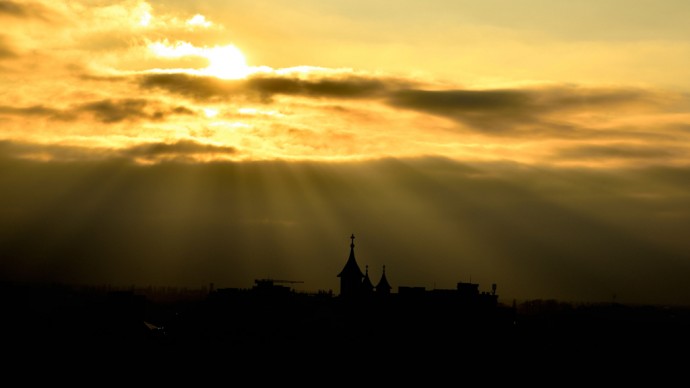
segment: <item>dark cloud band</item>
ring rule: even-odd
[[[46,21],[50,19],[50,17],[54,12],[39,4],[33,3],[20,3],[12,1],[0,0],[0,17],[5,16],[20,18],[37,18]]]
[[[59,161],[117,160],[134,161],[138,160],[159,161],[194,161],[196,156],[232,156],[238,154],[239,150],[235,147],[201,143],[191,140],[179,140],[171,143],[161,142],[144,143],[122,149],[92,148],[51,144],[41,144],[1,140],[0,145],[0,159],[25,159],[41,155],[43,159]]]
[[[24,116],[27,117],[45,117],[63,120],[71,120],[75,118],[74,114],[67,111],[46,107],[42,105],[33,105],[35,106],[24,107],[0,106],[0,115]]]
[[[173,143],[151,143],[143,144],[128,148],[120,153],[134,157],[154,158],[167,155],[178,156],[187,156],[200,154],[211,155],[216,155],[220,154],[229,155],[233,155],[238,152],[235,147],[227,146],[220,146],[209,144],[204,144],[189,140],[180,140]]]
[[[342,98],[351,99],[372,98],[385,95],[391,88],[409,84],[402,81],[382,80],[354,76],[341,78],[326,78],[314,80],[305,80],[293,77],[263,76],[255,76],[242,80],[224,80],[212,77],[176,73],[174,74],[149,74],[141,76],[138,84],[145,89],[160,89],[180,95],[196,99],[213,99],[224,100],[236,97],[253,97],[268,100],[274,95],[283,95],[302,96],[318,98]]]
[[[93,116],[96,120],[105,123],[115,123],[125,121],[148,120],[162,120],[171,115],[193,115],[195,111],[183,106],[165,106],[159,103],[144,99],[122,99],[116,100],[104,99],[76,105],[68,109],[59,109],[51,108],[40,105],[24,107],[0,106],[0,114],[30,117],[44,117],[66,121],[76,120],[81,113]]]
[[[28,13],[25,5],[9,1],[0,1],[0,14],[4,14],[14,16],[20,17],[27,16]]]
[[[556,113],[567,113],[586,110],[591,112],[629,106],[654,105],[658,97],[653,92],[636,89],[625,89],[585,88],[569,86],[549,86],[518,89],[468,90],[459,89],[433,90],[421,89],[416,82],[393,78],[368,78],[359,76],[339,77],[324,76],[317,79],[304,80],[291,75],[282,76],[258,74],[243,80],[223,80],[213,77],[175,73],[171,74],[148,74],[140,76],[138,83],[142,89],[158,89],[197,100],[221,101],[236,98],[254,98],[267,102],[275,95],[287,95],[311,98],[352,99],[367,99],[377,101],[388,106],[446,118],[463,125],[465,130],[500,136],[542,132],[547,125],[553,132],[563,131],[568,128],[567,124],[546,116]]]
[[[625,144],[609,144],[607,145],[585,145],[566,147],[561,148],[556,153],[556,157],[569,160],[592,160],[615,159],[662,159],[676,156],[684,151],[666,147],[662,145],[652,146],[648,146]]]
[[[136,120],[140,119],[155,120],[161,120],[170,115],[189,115],[195,113],[190,109],[182,106],[178,106],[173,108],[161,107],[160,104],[143,99],[125,99],[121,100],[101,100],[81,105],[76,108],[77,111],[90,113],[99,121],[106,123],[113,123],[128,120]]]

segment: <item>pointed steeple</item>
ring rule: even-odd
[[[349,257],[345,265],[341,271],[337,276],[341,279],[341,290],[340,294],[343,296],[352,296],[360,293],[362,286],[362,279],[365,277],[356,261],[354,251],[354,233],[351,236],[350,252]]]
[[[386,277],[385,266],[384,264],[381,278],[379,282],[376,286],[376,293],[379,294],[386,295],[390,294],[391,288],[392,288],[389,283]]]
[[[362,283],[362,289],[363,293],[368,294],[373,292],[374,288],[374,287],[369,277],[368,270],[368,265],[366,265],[365,268],[365,272],[364,279]]]
[[[364,276],[361,270],[356,261],[354,251],[354,240],[355,236],[352,233],[350,248],[351,246],[350,254],[345,266],[337,276],[337,277],[352,276],[354,277],[357,276],[361,282],[361,280]]]

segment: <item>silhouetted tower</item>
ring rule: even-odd
[[[364,279],[362,282],[362,294],[367,295],[372,294],[374,290],[374,287],[369,277],[368,270],[368,265],[366,265],[365,268],[365,272]]]
[[[361,270],[356,261],[354,253],[354,234],[351,235],[351,249],[348,260],[342,270],[336,277],[340,277],[340,295],[344,297],[352,297],[361,294],[362,287],[364,275]]]
[[[380,280],[376,286],[376,293],[380,295],[389,295],[392,287],[390,285],[387,279],[385,270],[385,266],[384,264],[382,275]]]

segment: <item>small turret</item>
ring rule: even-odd
[[[389,283],[386,277],[386,268],[384,264],[381,278],[379,282],[376,286],[376,293],[382,295],[386,295],[390,294],[391,288],[392,288]]]
[[[368,265],[366,265],[365,268],[365,273],[364,278],[362,282],[362,293],[366,295],[370,294],[374,291],[374,287],[369,277],[368,270]]]

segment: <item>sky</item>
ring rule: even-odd
[[[665,0],[503,1],[262,1],[12,1],[0,0],[0,261],[0,277],[5,280],[91,284],[249,287],[255,278],[303,280],[302,290],[339,289],[336,276],[348,257],[351,232],[355,234],[357,260],[377,282],[384,264],[392,287],[454,288],[458,281],[478,282],[484,291],[496,282],[501,300],[548,299],[674,304],[690,304],[690,66],[690,2]]]

